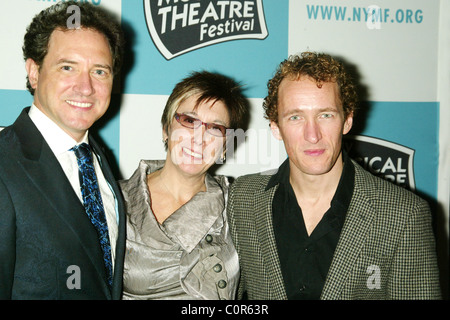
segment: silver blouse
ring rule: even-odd
[[[147,175],[163,167],[164,161],[141,160],[138,168],[129,179],[120,182],[127,209],[127,238],[124,271],[124,286],[123,299],[234,299],[239,276],[239,266],[237,253],[232,243],[226,216],[226,203],[228,187],[228,180],[223,176],[213,177],[207,173],[205,180],[207,192],[199,192],[191,200],[176,211],[160,225],[151,210],[151,199],[147,184]]]

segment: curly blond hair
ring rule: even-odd
[[[340,100],[343,107],[345,119],[351,114],[355,114],[358,103],[356,88],[349,74],[345,69],[342,63],[327,54],[310,52],[304,52],[299,55],[292,55],[278,66],[276,73],[273,78],[269,80],[267,85],[268,89],[268,95],[264,98],[263,105],[265,112],[265,118],[278,124],[278,93],[279,87],[283,79],[288,78],[294,80],[298,80],[302,76],[307,76],[316,81],[319,88],[326,82],[335,82],[338,86],[340,94]]]

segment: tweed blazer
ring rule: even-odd
[[[441,299],[434,234],[431,225],[431,213],[427,202],[405,189],[395,185],[371,174],[352,161],[355,168],[355,186],[344,224],[320,299]],[[242,298],[245,291],[249,300],[270,300],[287,299],[277,251],[272,219],[272,201],[278,186],[265,190],[272,173],[241,176],[231,186],[228,204],[228,213],[232,236],[239,256],[241,268],[241,279],[238,291],[238,298]]]

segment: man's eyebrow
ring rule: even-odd
[[[60,59],[57,64],[70,64],[77,65],[78,63],[79,62],[68,59]],[[99,68],[108,69],[106,70],[112,71],[112,67],[108,64],[94,64],[94,67]]]
[[[305,113],[307,108],[302,108],[298,107],[287,111],[281,114],[283,116],[288,116],[296,114],[301,114]],[[339,111],[338,107],[334,106],[331,106],[327,107],[322,107],[318,109],[317,110],[318,113],[327,112],[339,112]]]
[[[94,66],[98,68],[101,68],[106,69],[110,71],[112,71],[112,67],[110,65],[106,64],[107,65],[101,64],[95,64]]]
[[[77,64],[77,62],[72,60],[66,59],[60,59],[57,64]]]
[[[331,106],[327,107],[324,107],[319,109],[318,111],[321,112],[339,112],[339,108],[336,106]]]

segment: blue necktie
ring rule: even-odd
[[[112,283],[112,273],[111,250],[107,224],[101,196],[93,163],[92,153],[88,144],[84,143],[74,147],[70,150],[75,152],[77,159],[79,170],[80,187],[85,209],[88,216],[97,231],[101,248],[103,252],[104,261],[107,273],[108,282],[111,287]]]

